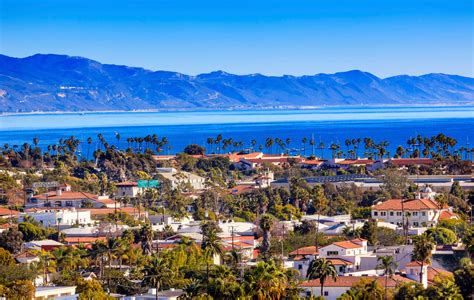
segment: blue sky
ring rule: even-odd
[[[354,69],[360,69],[384,77],[402,73],[415,75],[434,72],[474,76],[473,21],[473,1],[455,0],[438,1],[396,0],[252,0],[217,1],[175,0],[123,1],[77,0],[0,0],[0,52],[9,56],[23,57],[38,53],[53,53],[83,56],[103,62],[143,67],[154,70],[169,70],[192,74],[221,70],[238,74],[261,73],[269,75],[329,73]]]

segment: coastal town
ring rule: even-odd
[[[126,139],[127,148],[120,148],[120,135],[110,142],[99,134],[97,147],[91,151],[92,138],[82,141],[72,136],[54,145],[40,147],[38,138],[21,146],[2,145],[0,160],[0,299],[122,299],[127,300],[170,299],[473,299],[474,267],[474,233],[472,209],[474,202],[472,148],[456,148],[454,139],[441,134],[433,137],[418,137],[397,148],[395,153],[387,153],[386,145],[367,139],[348,140],[345,146],[328,146],[329,154],[323,155],[323,147],[303,138],[298,154],[290,150],[290,140],[274,138],[262,147],[252,140],[248,145],[219,137],[208,139],[207,145],[190,144],[178,154],[162,154],[170,142],[156,136]],[[80,144],[87,154],[78,152]]]

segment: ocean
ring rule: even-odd
[[[85,151],[87,137],[93,137],[92,149],[98,147],[97,135],[101,133],[108,142],[125,149],[128,137],[141,137],[154,134],[168,139],[170,147],[164,147],[162,154],[169,154],[179,152],[187,145],[193,143],[209,148],[206,140],[210,137],[215,138],[219,133],[223,137],[243,142],[243,148],[250,148],[252,139],[257,140],[256,151],[261,144],[266,152],[265,143],[266,138],[291,139],[289,147],[295,154],[303,151],[302,137],[306,137],[309,141],[313,136],[317,144],[323,142],[327,147],[332,143],[340,143],[342,151],[346,149],[344,140],[370,137],[376,142],[389,141],[388,150],[393,154],[398,145],[405,146],[408,139],[417,135],[432,136],[441,133],[454,138],[458,141],[457,147],[466,146],[474,137],[474,106],[458,106],[414,107],[398,106],[396,107],[338,107],[301,110],[202,111],[174,112],[96,112],[74,113],[13,114],[0,116],[0,144],[21,145],[25,142],[31,143],[34,137],[39,137],[39,146],[45,148],[50,144],[56,144],[60,138],[66,138],[73,135],[83,142],[79,150]],[[283,152],[277,145],[267,151]],[[310,154],[313,149],[306,143],[306,154]],[[328,158],[331,154],[329,150],[324,150],[322,155]],[[121,138],[119,143],[115,137],[116,132],[120,134]],[[321,150],[315,150],[317,155],[321,155]]]

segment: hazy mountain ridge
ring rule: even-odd
[[[234,75],[219,71],[193,76],[167,71],[152,71],[141,68],[104,64],[84,58],[61,55],[46,55],[39,54],[24,58],[16,58],[0,55],[0,112],[113,110],[158,109],[216,109],[286,107],[332,105],[386,105],[409,104],[461,104],[474,103],[474,78],[442,74],[430,74],[419,76],[402,75],[381,79],[372,74],[356,70],[331,74],[321,74],[302,76],[265,76],[260,74],[242,75]]]

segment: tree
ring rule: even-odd
[[[438,245],[451,245],[455,243],[456,243],[457,239],[456,235],[452,230],[445,228],[439,227],[435,227],[437,228],[429,228],[424,234],[428,236]]]
[[[311,262],[307,272],[307,279],[319,279],[320,284],[321,288],[320,296],[324,295],[324,284],[327,278],[330,277],[335,281],[337,277],[337,273],[335,268],[333,264],[329,261],[324,258],[316,258]]]
[[[383,295],[383,290],[379,285],[376,280],[369,280],[371,279],[361,277],[361,279],[351,287],[351,289],[344,294],[338,299],[343,300],[367,299],[374,300],[382,299]]]
[[[0,248],[0,265],[5,266],[11,266],[15,264],[15,260],[11,253],[3,248]]]
[[[444,278],[435,277],[434,282],[426,291],[426,295],[429,299],[440,300],[446,300],[444,299],[453,300],[462,300],[464,296],[462,296],[459,288],[452,279],[443,277]]]
[[[368,241],[371,245],[375,245],[379,243],[378,242],[376,234],[377,228],[378,230],[377,225],[375,220],[369,220],[364,223],[364,224],[361,229],[360,237],[368,240]]]
[[[157,293],[163,285],[163,284],[171,282],[172,277],[173,273],[170,267],[169,261],[165,258],[154,255],[149,262],[145,267],[143,271],[144,273],[144,284],[147,284],[148,286],[156,288]],[[156,294],[156,299],[158,299],[158,294]]]
[[[384,299],[387,299],[388,283],[388,278],[392,276],[394,273],[397,266],[397,264],[394,260],[394,256],[383,256],[377,258],[378,262],[381,262],[377,265],[377,269],[380,269],[384,271],[385,280],[384,295]]]
[[[183,152],[189,155],[204,155],[205,153],[205,148],[196,144],[189,144],[191,145],[187,145],[184,149]]]
[[[85,280],[81,278],[78,283],[77,286],[76,292],[79,293],[79,300],[88,300],[92,299],[97,300],[111,300],[116,299],[106,294],[101,285],[98,281],[93,279],[91,280]]]
[[[393,169],[386,169],[381,172],[382,179],[382,183],[381,187],[384,192],[388,197],[396,199],[401,199],[405,194],[409,185],[408,180],[406,174],[400,171]]]
[[[21,251],[21,249],[23,242],[23,234],[15,227],[11,227],[11,228],[7,230],[2,232],[0,236],[0,247],[1,247],[14,254],[15,254]]]
[[[469,258],[464,258],[466,259],[462,259],[461,268],[457,269],[454,273],[454,278],[456,285],[460,288],[460,292],[465,299],[473,299],[474,291],[474,269],[471,263]]]
[[[256,267],[246,274],[245,275],[245,289],[248,295],[255,299],[263,300],[264,299],[283,299],[284,294],[287,286],[288,279],[281,267],[277,266],[273,260],[257,263]]]
[[[423,268],[425,263],[428,263],[430,258],[432,254],[432,250],[434,249],[434,241],[429,236],[425,235],[422,235],[415,239],[414,247],[412,255],[412,259],[416,261],[419,261],[421,265],[420,270],[420,282],[422,282],[423,274]]]
[[[215,227],[209,226],[204,223],[201,227],[201,231],[203,235],[203,239],[201,244],[201,248],[205,251],[206,263],[206,278],[209,283],[209,261],[216,255],[222,256],[222,251],[221,240],[217,235],[217,231]]]
[[[153,231],[149,224],[145,224],[140,228],[141,246],[144,255],[150,255],[152,252]]]
[[[26,243],[27,242],[34,240],[40,240],[44,238],[44,233],[43,229],[36,225],[28,222],[23,222],[18,225],[19,232],[20,231],[23,235],[23,239]]]
[[[272,228],[274,221],[274,219],[272,215],[268,214],[263,214],[265,215],[262,215],[259,222],[259,226],[260,228],[263,232],[263,238],[261,246],[261,251],[265,260],[269,259],[268,258],[269,251],[270,247],[270,232]]]
[[[397,285],[393,293],[393,299],[396,300],[417,299],[419,298],[417,297],[423,297],[423,300],[425,299],[423,296],[425,291],[423,287],[420,283],[414,282],[404,282],[406,283],[401,283]]]

